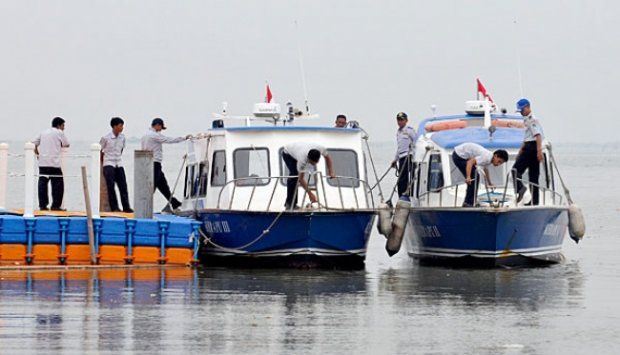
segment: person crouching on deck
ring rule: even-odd
[[[462,206],[465,207],[474,207],[474,192],[476,185],[471,183],[478,180],[474,178],[477,164],[483,167],[488,186],[492,184],[488,170],[488,165],[498,166],[508,161],[508,153],[504,150],[497,150],[493,153],[480,145],[475,143],[464,143],[455,147],[452,157],[454,163],[465,178],[467,185],[466,196]]]
[[[317,202],[317,198],[313,192],[309,189],[308,183],[305,178],[305,172],[311,173],[316,170],[316,166],[319,161],[321,156],[325,157],[325,160],[327,164],[328,174],[330,178],[335,178],[332,159],[328,154],[326,148],[316,144],[300,142],[298,143],[292,143],[285,146],[282,152],[282,157],[288,169],[290,176],[287,181],[287,195],[285,205],[285,209],[297,209],[300,207],[297,205],[298,197],[296,193],[298,180],[301,186],[308,194],[309,199],[312,203]]]

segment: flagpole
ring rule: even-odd
[[[302,54],[300,41],[299,36],[299,32],[297,20],[294,21],[296,32],[297,41],[298,53],[299,61],[301,73],[302,83],[304,93],[304,97],[306,113],[309,113],[308,101],[308,97],[306,84],[305,73],[303,62],[303,58]]]

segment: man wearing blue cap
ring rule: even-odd
[[[532,113],[529,100],[522,98],[516,103],[517,112],[520,112],[524,119],[525,130],[524,141],[519,151],[512,169],[517,172],[514,177],[514,184],[517,195],[517,202],[521,201],[526,190],[521,180],[523,174],[526,169],[528,170],[529,181],[531,185],[531,194],[532,196],[531,205],[538,205],[539,201],[539,190],[538,185],[540,169],[540,163],[543,159],[542,146],[542,127]]]

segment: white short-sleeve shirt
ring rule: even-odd
[[[296,160],[297,160],[297,168],[299,172],[311,170],[314,170],[313,166],[309,162],[307,157],[310,150],[315,149],[319,151],[323,157],[327,156],[327,149],[321,145],[310,143],[305,143],[301,142],[299,143],[293,143],[289,144],[284,147],[284,151]]]
[[[476,160],[476,164],[482,166],[486,166],[490,165],[493,157],[493,153],[480,145],[475,143],[464,143],[455,147],[454,150],[457,155],[463,159],[468,160],[473,158]]]
[[[39,153],[39,167],[53,167],[60,168],[61,166],[60,156],[62,147],[69,147],[69,142],[66,137],[63,130],[53,127],[45,130],[33,141]]]

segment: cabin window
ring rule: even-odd
[[[280,176],[290,176],[290,173],[282,157],[282,155],[284,148],[280,148],[278,155],[280,158],[279,157],[280,165]],[[316,180],[314,176],[315,175],[311,175],[309,180],[308,183],[309,186],[315,186],[316,184]],[[286,185],[287,183],[288,178],[283,178],[279,179],[282,185]],[[306,180],[308,177],[306,174],[305,176]]]
[[[197,182],[199,186],[199,196],[203,197],[206,196],[207,187],[208,175],[208,161],[205,161],[200,163],[198,180]]]
[[[193,183],[194,179],[194,169],[195,165],[187,165],[185,169],[185,176],[184,193],[184,197],[186,198],[190,198]]]
[[[359,174],[357,153],[355,151],[346,149],[328,149],[326,153],[331,157],[335,174],[337,176],[343,176],[335,179],[327,179],[327,183],[331,186],[350,187],[359,187],[360,184],[359,179]],[[325,162],[325,172],[328,173],[327,162]]]
[[[269,184],[270,171],[269,150],[266,148],[241,148],[234,151],[233,155],[234,169],[234,176],[237,186],[244,186],[265,185]]]
[[[431,192],[436,192],[440,191],[444,184],[444,180],[442,167],[441,160],[441,156],[439,153],[435,153],[430,156],[428,175],[428,181],[427,190]]]
[[[226,158],[224,150],[218,150],[213,153],[212,167],[211,174],[211,186],[221,186],[225,185],[226,181]]]

